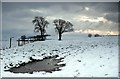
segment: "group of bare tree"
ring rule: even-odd
[[[53,20],[53,22],[55,26],[55,31],[58,32],[59,36],[59,39],[57,40],[61,40],[62,36],[63,33],[66,32],[73,31],[73,24],[71,22],[63,20],[64,19],[57,19]],[[41,36],[43,36],[46,32],[46,27],[47,27],[49,23],[46,19],[45,21],[45,18],[41,17],[37,17],[39,16],[35,17],[33,21],[32,21],[35,27],[34,30],[34,32],[40,32]],[[43,38],[42,37],[42,39],[43,39]]]

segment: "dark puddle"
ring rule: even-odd
[[[23,63],[18,65],[20,66],[16,67],[16,66],[9,69],[10,70],[6,70],[4,71],[9,71],[15,73],[28,73],[32,74],[34,72],[38,72],[43,71],[51,73],[54,71],[60,71],[61,69],[60,68],[65,66],[65,64],[58,64],[58,63],[63,61],[61,60],[65,58],[63,58],[55,59],[59,56],[57,55],[54,56],[50,56],[46,57],[41,60],[33,59],[34,58],[30,57],[31,62],[30,60],[28,63]]]

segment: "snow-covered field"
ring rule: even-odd
[[[64,34],[62,38],[62,42],[57,40],[57,36],[58,35],[49,37],[49,40],[44,41],[40,41],[24,45],[25,46],[14,47],[10,49],[1,50],[2,54],[2,58],[1,59],[2,63],[1,70],[2,77],[118,77],[119,68],[118,63],[119,59],[118,61],[119,51],[118,52],[119,47],[118,42],[118,38],[117,36],[113,36],[95,37],[88,38],[87,35],[82,35],[77,33],[73,34],[74,33],[70,33],[68,34]],[[50,56],[52,55],[59,55],[59,57],[64,57],[64,61],[61,63],[66,63],[66,66],[62,67],[62,70],[60,71],[56,71],[52,73],[40,72],[35,72],[32,74],[27,74],[29,73],[23,74],[21,73],[17,74],[9,72],[5,72],[4,70],[6,70],[13,66],[11,66],[8,64],[12,63],[13,65],[14,66],[19,63],[31,61],[29,59],[31,56],[36,59],[41,59],[45,57],[46,56]]]

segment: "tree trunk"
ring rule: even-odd
[[[59,42],[61,40],[62,34],[63,33],[59,32]]]
[[[41,29],[41,40],[43,40],[43,31]]]
[[[12,38],[10,38],[10,44],[9,48],[11,48],[11,44]]]

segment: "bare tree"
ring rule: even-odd
[[[34,32],[40,32],[41,33],[42,41],[44,39],[43,36],[46,32],[46,29],[44,29],[48,26],[49,22],[46,20],[44,19],[46,18],[40,17],[37,16],[37,18],[36,16],[32,22],[34,24],[35,28],[34,27]]]
[[[57,31],[59,35],[59,40],[61,40],[62,34],[65,32],[73,31],[73,24],[71,22],[60,19],[55,19],[53,22],[56,27],[55,28],[56,32]]]

